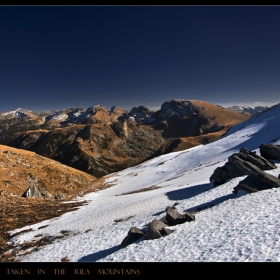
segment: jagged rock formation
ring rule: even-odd
[[[133,243],[139,239],[144,235],[143,231],[135,227],[131,227],[127,235],[121,243],[119,247],[119,249],[123,248]]]
[[[173,226],[187,222],[195,221],[195,215],[191,213],[187,212],[184,214],[180,214],[176,209],[174,204],[171,208],[169,205],[166,209],[166,215],[159,220],[155,219],[148,224],[146,229],[142,230],[135,227],[133,227],[129,230],[127,235],[120,244],[119,249],[123,248],[133,243],[141,238],[145,240],[157,239],[168,235],[174,232],[175,230],[167,228],[170,226]]]
[[[175,226],[173,225],[181,224],[187,222],[193,221],[195,220],[195,216],[188,212],[187,212],[183,215],[178,212],[177,210],[172,207],[167,207],[166,210],[166,214],[164,222],[170,226]]]
[[[280,175],[279,173],[278,178],[272,175],[267,173],[260,170],[255,170],[255,171],[247,176],[244,180],[240,181],[238,185],[234,188],[234,193],[237,193],[239,189],[240,190],[244,190],[250,193],[268,189],[272,188],[276,188],[280,187]],[[261,144],[259,148],[260,150],[260,154],[261,154],[263,158],[270,159],[280,160],[280,147],[279,145],[275,145],[268,143],[264,143],[266,144]]]
[[[41,193],[38,188],[32,185],[22,194],[22,197],[28,197],[43,198],[42,194]]]
[[[216,186],[220,185],[224,183],[229,179],[245,175],[249,175],[257,172],[261,170],[270,170],[275,168],[275,164],[260,156],[252,152],[245,148],[241,148],[239,153],[236,153],[229,157],[228,160],[223,167],[216,168],[210,178],[210,182],[214,180],[214,185]]]
[[[272,144],[266,143],[264,144],[263,144],[259,147],[261,156],[267,159],[280,160],[280,145],[274,145]]]
[[[280,179],[274,176],[263,171],[255,171],[255,173],[253,173],[247,176],[244,180],[240,181],[238,185],[235,187],[233,192],[236,193],[240,190],[244,190],[250,193],[251,193],[272,188],[276,188],[280,187]]]
[[[145,232],[145,238],[146,240],[155,239],[159,238],[164,236],[164,232],[163,229],[168,226],[168,225],[156,219],[155,219],[147,225],[149,226]]]
[[[99,105],[90,107],[86,110],[82,108],[71,108],[60,111],[50,112],[50,115],[29,112],[20,110],[21,114],[10,111],[0,115],[0,143],[17,148],[33,151],[39,154],[88,173],[96,177],[101,177],[110,173],[124,169],[165,153],[181,150],[216,140],[232,126],[248,118],[248,117],[227,110],[221,107],[203,101],[191,100],[172,100],[162,104],[161,109],[154,112],[143,106],[135,107],[129,111],[115,106],[108,110],[104,107]]]
[[[30,198],[28,197],[37,198],[50,199],[52,198],[61,200],[65,200],[65,197],[63,193],[61,194],[52,194],[49,192],[39,187],[37,187],[33,185],[31,185],[22,195],[21,197]]]
[[[279,160],[278,153],[280,149],[279,145],[267,144],[262,144],[259,148],[262,156],[258,156],[255,152],[252,152],[245,148],[241,148],[239,153],[234,154],[228,158],[228,162],[222,167],[216,168],[210,178],[210,182],[213,181],[215,187],[224,183],[229,179],[246,175],[248,175],[244,180],[240,181],[238,185],[234,188],[233,192],[236,193],[240,190],[246,191],[250,193],[268,189],[272,188],[276,188],[280,187],[280,179],[270,174],[263,171],[267,170],[271,170],[276,168],[275,164],[267,159],[275,159]]]

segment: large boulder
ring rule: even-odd
[[[160,238],[164,236],[166,232],[162,232],[163,228],[168,227],[168,225],[156,219],[153,220],[153,221],[149,223],[147,229],[145,233],[145,239],[147,240],[151,239],[155,239]]]
[[[139,239],[144,236],[144,233],[139,229],[135,227],[131,227],[129,231],[128,232],[127,236],[124,238],[119,247],[119,249],[123,248],[133,243]]]
[[[280,160],[280,145],[275,145],[267,143],[263,144],[261,144],[259,148],[260,150],[261,156],[267,159],[269,159]]]
[[[243,180],[239,182],[239,184],[235,187],[233,192],[236,193],[240,190],[244,190],[250,193],[257,192],[263,190],[280,187],[280,179],[274,176],[263,171],[258,171],[260,172],[253,173],[249,175]]]
[[[276,168],[275,164],[269,161],[265,158],[262,156],[257,155],[255,152],[252,152],[245,148],[241,148],[239,153],[238,156],[242,159],[255,165],[261,170],[270,170]]]
[[[166,210],[166,215],[165,219],[167,223],[169,226],[173,226],[175,225],[184,223],[188,221],[194,221],[195,219],[194,215],[190,213],[186,213],[185,215],[181,214],[175,209],[172,207],[167,207]]]
[[[28,198],[29,197],[39,198],[43,198],[43,196],[37,187],[33,185],[29,185],[31,186],[22,194],[22,197]]]
[[[223,167],[216,168],[210,178],[210,182],[214,180],[214,186],[220,185],[224,183],[229,179],[246,175],[249,175],[257,172],[261,170],[270,170],[276,168],[275,164],[256,154],[250,151],[245,148],[241,148],[239,153],[236,153],[229,157],[228,160]]]

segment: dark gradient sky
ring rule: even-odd
[[[21,108],[32,110],[53,109],[62,109],[70,107],[88,107],[100,104],[109,109],[115,105],[129,110],[134,106],[144,105],[152,109],[160,106],[163,102],[174,98],[203,100],[224,106],[231,105],[272,105],[280,102],[280,6],[0,6],[0,111]]]

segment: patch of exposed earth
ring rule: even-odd
[[[34,236],[34,240],[16,247],[10,240],[11,238],[26,231],[31,231],[32,229],[27,227],[43,221],[58,217],[67,212],[78,210],[80,206],[87,204],[87,201],[83,199],[83,195],[95,191],[110,187],[112,184],[104,184],[104,178],[101,178],[96,180],[92,186],[81,191],[77,191],[64,200],[53,199],[35,198],[30,197],[26,198],[5,192],[0,192],[0,262],[20,262],[20,255],[24,254],[28,254],[39,249],[40,247],[62,238],[67,238],[68,235],[78,233],[71,233],[67,231],[63,231],[57,236]],[[8,233],[14,230],[22,228],[25,227],[25,229],[12,235]]]

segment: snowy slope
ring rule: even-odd
[[[63,257],[73,262],[198,262],[223,261],[227,262],[244,261],[280,261],[280,231],[278,223],[280,216],[280,189],[273,189],[252,194],[240,193],[236,196],[232,193],[233,189],[244,177],[236,178],[216,188],[209,182],[209,178],[216,167],[221,166],[226,162],[227,158],[242,147],[258,151],[259,144],[271,142],[280,145],[280,105],[278,104],[231,129],[224,137],[214,142],[187,150],[164,155],[134,167],[106,176],[105,183],[114,185],[104,190],[86,195],[87,205],[82,206],[76,211],[67,213],[58,218],[49,220],[10,232],[11,234],[30,228],[34,230],[15,236],[12,241],[15,246],[40,238],[35,236],[39,234],[46,236],[61,236],[61,231],[67,230],[69,234],[29,254],[17,256],[22,262],[60,262]],[[195,213],[196,221],[171,227],[176,231],[165,237],[154,240],[140,240],[118,251],[118,247],[132,226],[142,229],[154,219],[158,219],[165,215],[165,208],[176,202],[180,203],[176,207],[178,212],[195,211],[198,207],[205,210]],[[280,163],[275,161],[277,168],[268,172],[277,176],[280,172]],[[152,186],[151,190],[144,190]],[[123,195],[129,192],[135,193]]]

